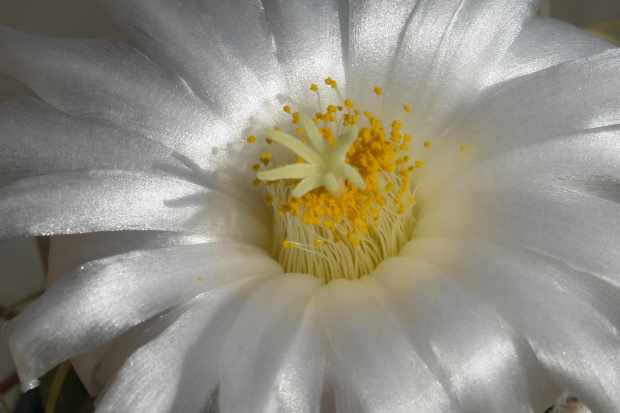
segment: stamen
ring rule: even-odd
[[[318,85],[314,84],[309,88],[317,94],[319,110],[313,118],[301,112],[293,112],[289,105],[282,109],[291,116],[297,138],[277,127],[265,130],[266,139],[280,144],[293,153],[288,164],[279,162],[284,154],[278,153],[273,159],[282,166],[271,168],[273,152],[264,153],[254,167],[258,180],[267,182],[265,202],[274,208],[274,234],[273,253],[286,271],[309,273],[327,281],[337,278],[357,278],[372,271],[385,258],[396,255],[402,246],[407,242],[415,224],[415,218],[412,211],[415,201],[410,175],[424,164],[420,161],[410,164],[411,154],[407,144],[412,138],[401,132],[403,125],[397,121],[392,122],[389,134],[384,131],[381,120],[368,111],[364,112],[365,120],[361,126],[358,116],[362,113],[351,100],[342,96],[335,80],[328,78],[324,81],[336,95],[340,105],[328,105],[325,112],[321,107]],[[378,98],[384,91],[376,86],[374,91]],[[430,142],[425,142],[423,147],[430,148]],[[409,114],[410,108],[404,104],[405,111]]]

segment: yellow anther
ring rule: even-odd
[[[260,164],[254,164],[252,167],[253,171],[256,172],[260,169]]]
[[[345,99],[344,103],[347,108],[353,108],[354,106],[353,102],[349,99],[347,99],[349,98]]]
[[[253,186],[258,186],[260,185],[262,181],[259,179],[255,179],[253,182]]]
[[[247,139],[248,144],[249,143],[252,143],[256,141],[256,137],[254,135],[250,135]]]
[[[408,197],[408,200],[407,200],[409,204],[411,204],[415,203],[415,199],[412,197]]]
[[[267,139],[265,140],[267,144],[272,144],[273,142],[273,140],[269,138],[265,138]]]
[[[408,113],[410,113],[411,109],[408,105],[403,105],[403,109]]]
[[[431,142],[429,141],[425,141],[424,143],[424,147],[426,148],[430,148],[431,144]]]
[[[374,89],[375,94],[380,95],[381,95],[383,91],[381,87],[375,86]]]
[[[265,201],[267,205],[272,205],[272,204],[274,200],[272,196],[273,195],[267,194],[265,197]]]
[[[418,168],[422,168],[424,167],[424,163],[421,161],[416,161],[415,163],[415,167]]]
[[[271,153],[266,153],[262,155],[261,155],[259,159],[265,166],[268,166],[272,157],[273,154]]]
[[[295,130],[296,133],[301,135],[302,134],[304,133],[303,129],[300,127]]]
[[[283,106],[284,113],[285,112],[290,114],[291,110],[291,107],[288,105],[287,105]]]
[[[282,248],[288,248],[289,246],[289,242],[287,240],[283,240],[282,243]]]
[[[311,84],[310,90],[314,91],[312,92],[317,92],[318,90],[318,86],[315,84]]]
[[[318,248],[323,247],[323,242],[321,240],[317,239],[315,239],[313,245]]]

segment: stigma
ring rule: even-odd
[[[308,273],[327,282],[338,278],[355,279],[370,273],[381,261],[397,254],[410,237],[415,225],[415,191],[412,185],[412,174],[423,167],[423,162],[414,159],[411,136],[402,132],[403,124],[394,119],[386,132],[381,120],[368,110],[361,112],[351,100],[343,97],[334,80],[327,78],[325,83],[337,97],[339,105],[329,105],[323,110],[317,84],[311,85],[310,90],[317,94],[318,110],[313,117],[301,112],[293,112],[289,105],[282,109],[291,116],[290,134],[277,127],[264,130],[264,141],[250,135],[247,142],[263,144],[268,149],[253,167],[257,175],[254,185],[266,184],[265,202],[273,208],[274,215],[272,253],[287,272]],[[382,88],[374,87],[380,109]],[[410,113],[410,107],[403,105],[404,113]],[[426,141],[422,148],[429,148],[430,144]]]

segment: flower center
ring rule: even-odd
[[[301,112],[293,112],[288,105],[282,109],[292,116],[294,135],[283,132],[280,128],[266,129],[264,144],[282,146],[286,151],[274,146],[260,157],[260,163],[253,165],[257,175],[254,185],[266,184],[265,202],[274,209],[273,245],[272,253],[287,272],[309,273],[327,282],[338,278],[355,279],[369,273],[383,260],[396,255],[409,238],[415,224],[415,219],[412,209],[415,203],[410,174],[424,165],[421,161],[412,162],[411,137],[401,132],[402,124],[395,120],[391,123],[389,133],[385,131],[381,120],[368,111],[361,113],[350,99],[344,99],[333,79],[329,78],[324,81],[336,94],[340,102],[338,106],[330,105],[323,112],[317,85],[313,84],[310,89],[317,94],[319,110],[313,118]],[[374,91],[380,103],[381,88],[375,87]],[[256,136],[249,136],[248,143],[257,141]],[[431,143],[425,142],[424,147],[429,148]],[[405,104],[406,113],[410,110]]]

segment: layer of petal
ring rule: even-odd
[[[0,215],[7,223],[0,231],[2,237],[26,235],[44,235],[117,230],[164,230],[206,234],[212,241],[241,240],[268,246],[269,234],[260,211],[256,211],[224,194],[208,190],[182,180],[144,173],[115,171],[90,171],[92,172],[58,173],[23,179],[0,189]]]
[[[258,248],[229,243],[213,243],[178,247],[161,250],[137,251],[92,262],[78,268],[58,280],[45,294],[5,327],[3,334],[13,352],[23,388],[29,388],[37,384],[36,379],[52,367],[71,356],[89,350],[110,340],[133,326],[158,313],[207,291],[247,277],[278,274],[282,271],[281,266]]]
[[[385,260],[371,276],[362,278],[393,320],[404,333],[445,388],[455,396],[459,412],[527,412],[540,411],[555,401],[553,395],[559,391],[545,374],[530,348],[516,332],[507,327],[505,321],[490,307],[445,276],[440,267],[418,259],[401,257]],[[551,392],[552,398],[544,397]]]
[[[250,292],[263,280],[252,279],[233,286],[218,289],[204,295],[183,306],[175,308],[157,320],[136,339],[138,349],[128,357],[112,383],[106,390],[97,406],[97,412],[162,412],[203,412],[210,396],[218,386],[218,368],[220,355],[231,325]]]
[[[594,411],[616,411],[620,408],[618,390],[620,386],[618,372],[620,338],[617,331],[618,320],[612,321],[593,307],[589,299],[571,284],[558,267],[525,250],[509,249],[471,238],[455,240],[447,238],[425,243],[415,242],[405,252],[448,267],[446,273],[494,307],[526,339],[549,374],[558,384],[568,389]]]

